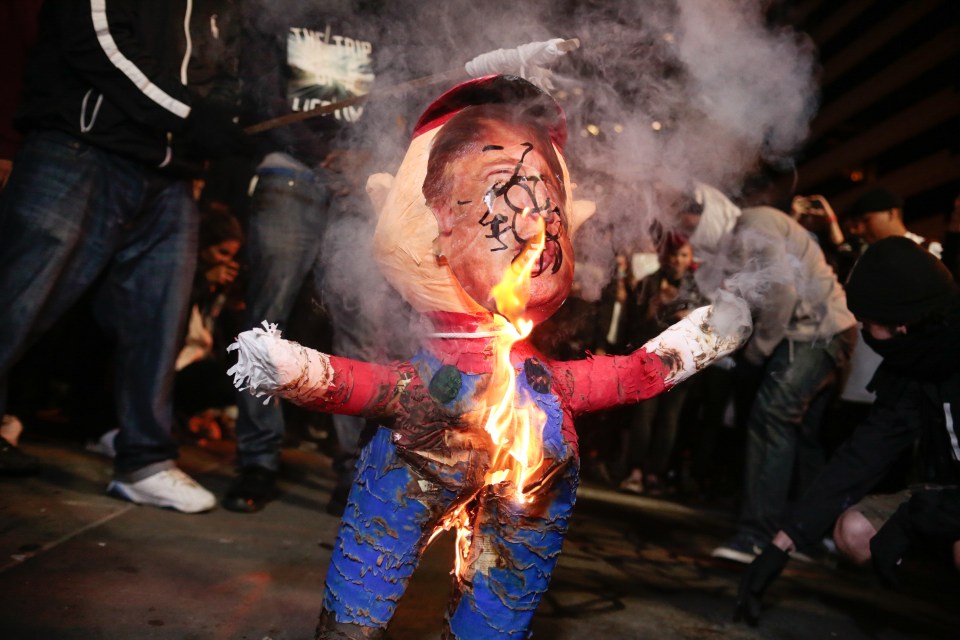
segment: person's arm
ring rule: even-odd
[[[121,0],[49,0],[44,8],[57,23],[65,59],[75,71],[132,119],[152,128],[176,132],[182,130],[191,111],[191,99],[187,87],[181,82],[178,69],[171,69],[155,56],[151,54],[139,39],[134,25],[140,4]],[[171,18],[182,21],[184,16],[178,15]],[[173,48],[173,41],[164,45]]]
[[[885,389],[881,387],[878,391],[877,399],[867,417],[833,455],[827,465],[798,502],[792,508],[782,527],[785,533],[801,548],[820,540],[843,511],[859,501],[879,482],[903,452],[915,442],[922,417],[914,395],[901,389]],[[886,392],[900,396],[893,402],[885,398]],[[889,380],[891,385],[897,381]]]
[[[845,239],[837,217],[827,199],[820,195],[813,195],[809,196],[795,196],[791,203],[791,216],[799,221],[800,217],[805,214],[823,217],[827,221],[828,227],[829,240],[833,245],[838,247],[844,243]]]
[[[755,243],[752,259],[763,274],[764,282],[764,295],[761,308],[755,312],[753,335],[743,350],[743,356],[750,364],[758,366],[764,363],[778,345],[784,338],[799,297],[794,281],[796,276],[785,263],[787,252],[786,245],[781,233],[777,233],[775,228],[758,227],[756,230],[764,236],[765,240]]]
[[[741,579],[734,611],[734,620],[757,625],[762,607],[762,598],[768,588],[779,576],[788,562],[790,552],[817,542],[829,529],[844,510],[857,503],[875,486],[903,451],[914,442],[920,418],[918,408],[909,395],[897,388],[897,380],[887,378],[867,419],[857,427],[848,440],[841,446],[789,514],[782,527],[763,551],[748,567]]]

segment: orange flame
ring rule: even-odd
[[[542,218],[537,217],[538,229],[535,241],[527,244],[522,253],[505,272],[500,281],[491,291],[500,314],[510,322],[500,321],[504,330],[494,342],[495,363],[487,396],[493,403],[486,420],[485,429],[490,435],[496,449],[485,480],[489,485],[507,481],[514,485],[517,499],[522,502],[530,501],[523,488],[543,463],[542,430],[546,420],[545,414],[531,400],[519,405],[516,389],[516,372],[510,360],[512,345],[528,336],[535,323],[523,317],[530,295],[531,273],[544,248],[545,226]]]
[[[495,362],[487,392],[488,411],[484,428],[489,434],[495,447],[484,483],[491,485],[507,482],[512,484],[515,497],[519,502],[530,502],[532,494],[523,492],[543,464],[542,431],[547,419],[545,413],[531,400],[520,401],[516,389],[516,372],[510,360],[512,346],[529,335],[535,323],[523,317],[530,295],[531,273],[545,247],[545,223],[538,215],[536,241],[527,243],[519,257],[507,268],[500,281],[491,292],[500,315],[493,319],[499,330],[493,342]],[[470,518],[462,504],[438,525],[427,542],[428,546],[441,531],[456,527],[456,559],[454,574],[462,579],[472,540]]]

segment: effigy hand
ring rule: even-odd
[[[260,327],[240,333],[234,342],[227,348],[228,352],[237,351],[238,362],[227,371],[228,375],[232,375],[234,384],[240,391],[247,390],[258,397],[267,396],[265,404],[274,396],[301,403],[314,400],[316,394],[328,388],[333,379],[334,372],[328,355],[303,346],[295,342],[283,339],[276,325],[264,321]]]
[[[751,315],[745,301],[723,291],[717,301],[711,306],[701,307],[690,312],[683,318],[643,345],[643,349],[658,356],[672,366],[666,380],[670,386],[674,386],[719,359],[734,352],[745,343],[752,329]]]

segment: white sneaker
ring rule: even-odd
[[[205,489],[180,469],[175,467],[158,472],[141,480],[130,483],[114,480],[108,485],[107,494],[139,504],[170,508],[186,513],[196,513],[210,510],[217,504],[214,495]]]

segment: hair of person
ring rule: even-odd
[[[201,249],[219,244],[226,241],[233,240],[243,243],[244,237],[242,228],[236,217],[229,212],[215,211],[206,211],[201,215],[199,235],[199,245]]]
[[[689,237],[687,234],[677,231],[668,231],[663,237],[658,246],[658,257],[662,262],[668,257],[675,254],[684,247],[690,244]]]

